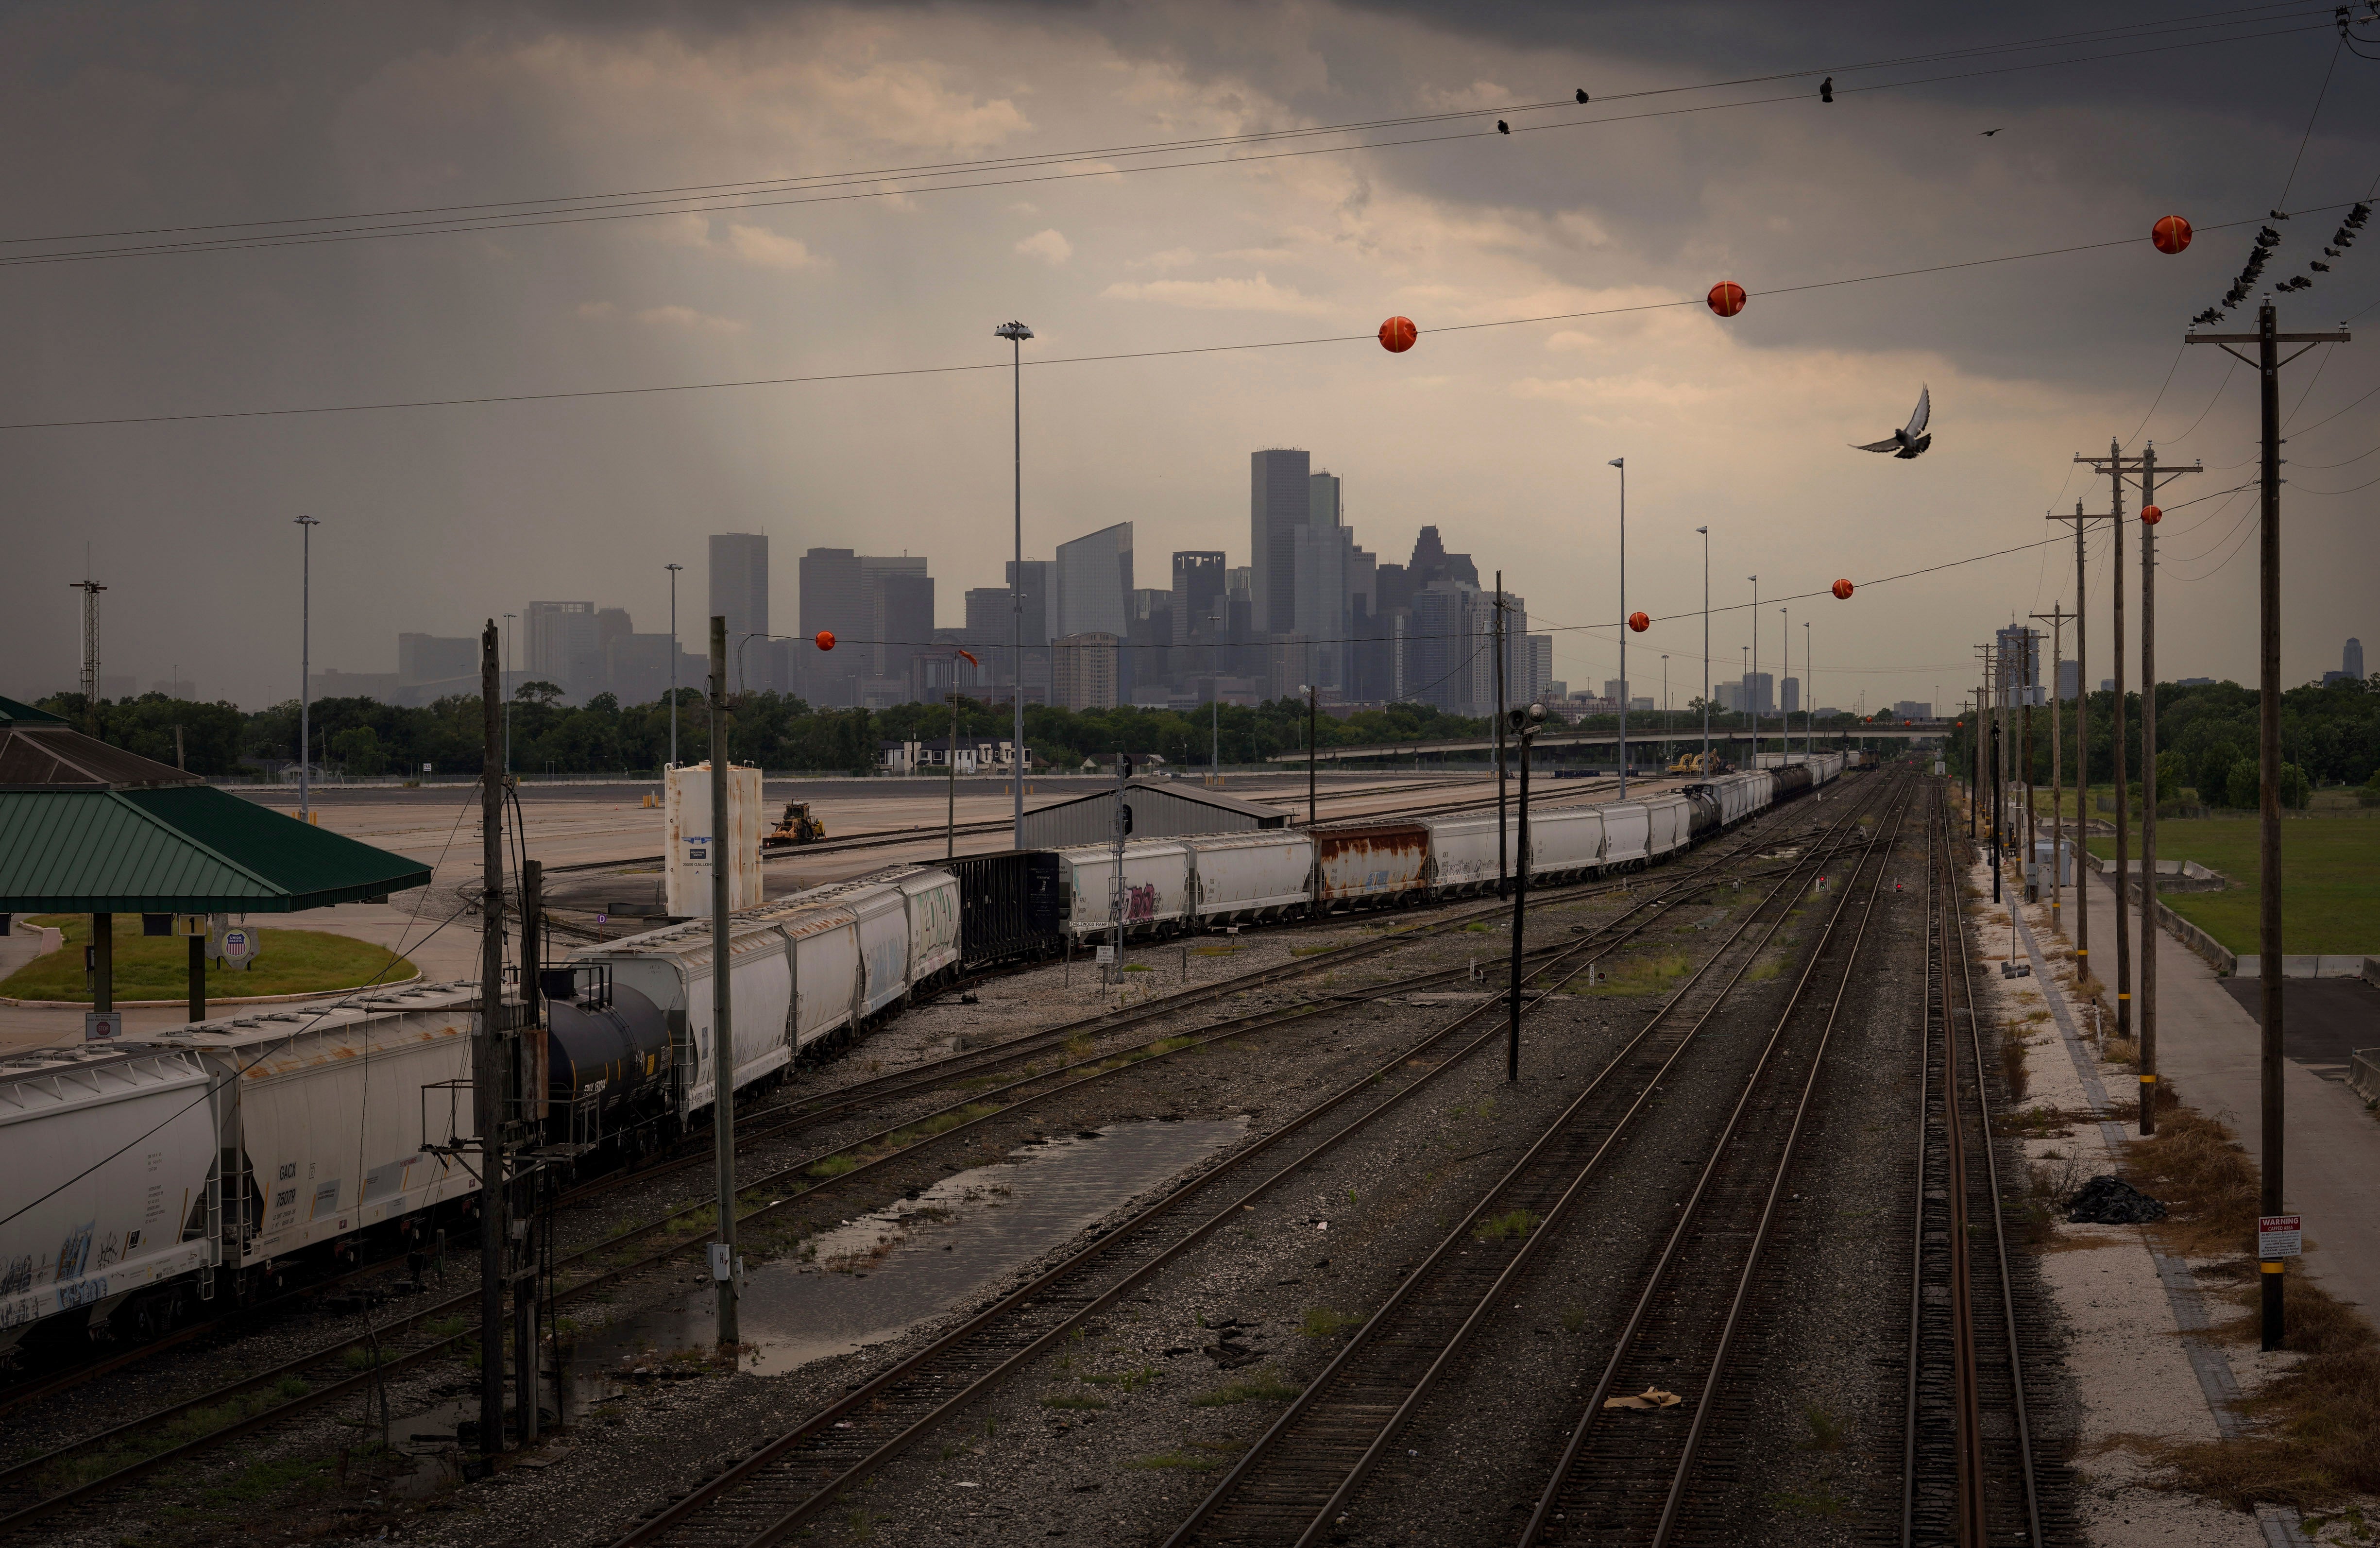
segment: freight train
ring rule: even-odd
[[[249,1298],[287,1274],[427,1246],[443,1225],[474,1213],[477,1184],[456,1142],[471,1134],[471,1041],[482,1002],[475,982],[362,992],[335,1003],[201,1021],[125,1042],[25,1052],[0,1060],[0,1355],[38,1329],[43,1336],[151,1335],[215,1296]],[[1111,939],[1119,910],[1126,941],[1478,895],[1499,884],[1498,819],[1492,813],[1354,821],[1313,828],[1139,840],[1106,845],[969,857],[803,891],[731,915],[727,955],[736,1092],[777,1079],[800,1056],[849,1041],[871,1022],[965,976]],[[582,1158],[622,1159],[662,1145],[704,1117],[721,1087],[711,1034],[712,927],[699,920],[601,944],[540,973],[545,1027],[528,1034],[546,1076],[540,1115],[548,1144]],[[1533,882],[1555,884],[1635,872],[1839,775],[1845,759],[1823,755],[1622,802],[1532,809],[1526,865]]]

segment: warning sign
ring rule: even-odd
[[[2286,1257],[2301,1255],[2301,1217],[2298,1215],[2277,1215],[2258,1218],[2258,1256],[2261,1261],[2273,1261]]]

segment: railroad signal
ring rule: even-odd
[[[1417,328],[1412,320],[1400,314],[1389,318],[1380,324],[1378,333],[1378,339],[1384,348],[1392,353],[1402,353],[1411,348],[1417,340]]]
[[[1847,600],[1853,595],[1855,588],[1848,579],[1838,579],[1833,584],[1831,590],[1834,596],[1840,600]]]
[[[831,630],[821,630],[815,636],[814,642],[821,652],[829,652],[835,648],[836,638]]]
[[[1712,286],[1706,295],[1706,302],[1712,311],[1722,318],[1732,317],[1743,310],[1747,298],[1745,290],[1739,285],[1731,281],[1721,281]]]
[[[1648,630],[1651,621],[1648,615],[1641,610],[1629,615],[1628,627],[1633,632],[1642,633]]]
[[[2168,255],[2180,253],[2191,244],[2193,234],[2191,225],[2185,218],[2178,215],[2168,215],[2157,220],[2153,226],[2152,240],[2158,250]]]

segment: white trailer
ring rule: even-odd
[[[710,762],[666,770],[664,866],[664,908],[674,917],[685,918],[710,913],[712,869],[723,851],[731,862],[729,907],[733,911],[761,905],[764,897],[759,861],[763,813],[762,775],[758,766],[728,764],[728,835],[713,834]]]
[[[1274,830],[1258,833],[1196,836],[1184,840],[1192,851],[1196,883],[1195,915],[1201,921],[1250,920],[1280,918],[1307,910],[1313,898],[1316,842],[1305,833]]]
[[[218,1260],[214,1182],[221,1081],[194,1052],[141,1045],[95,1044],[24,1052],[0,1061],[0,1177],[5,1177],[7,1218],[0,1224],[0,1350],[11,1347],[37,1323],[86,1307],[92,1325],[103,1325],[133,1293],[212,1269]]]

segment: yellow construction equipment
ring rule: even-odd
[[[825,823],[814,815],[809,801],[789,800],[778,823],[760,838],[762,850],[789,847],[819,841],[827,837]]]
[[[1716,752],[1709,754],[1709,767],[1705,767],[1705,754],[1698,752],[1693,752],[1681,756],[1666,772],[1671,774],[1685,775],[1713,775],[1726,771],[1729,766],[1724,759]]]

